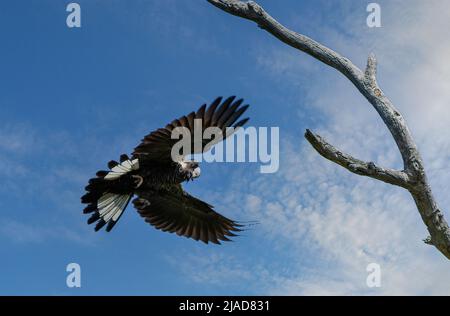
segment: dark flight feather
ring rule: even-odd
[[[224,235],[235,235],[230,231],[238,231],[241,225],[219,214],[213,210],[212,206],[190,195],[184,191],[166,190],[160,190],[158,194],[150,193],[140,193],[133,203],[141,216],[150,224],[156,228],[165,231],[208,243],[218,243],[230,240]]]
[[[191,136],[191,152],[186,154],[200,153],[195,151],[194,140],[194,119],[202,119],[202,134],[207,127],[216,127],[220,129],[224,138],[231,135],[225,135],[226,127],[240,127],[248,121],[248,117],[233,126],[234,122],[240,118],[247,109],[248,105],[242,105],[243,99],[235,100],[235,96],[231,96],[222,102],[222,97],[218,98],[209,105],[211,106],[202,105],[196,112],[192,112],[186,116],[174,120],[163,128],[158,129],[145,136],[139,145],[135,149],[132,156],[146,162],[157,161],[168,161],[171,157],[171,151],[173,146],[179,139],[171,139],[171,132],[178,127],[184,127],[190,130]],[[202,140],[201,151],[207,150],[206,145],[212,141],[210,139]]]

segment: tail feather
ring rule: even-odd
[[[110,231],[115,225],[122,215],[133,195],[133,187],[129,185],[129,181],[124,181],[128,177],[123,176],[138,169],[138,159],[130,160],[127,155],[120,156],[120,163],[115,161],[111,161],[107,164],[110,171],[98,171],[95,178],[90,179],[88,184],[85,188],[87,192],[81,199],[82,203],[89,204],[84,208],[83,213],[88,214],[93,213],[88,220],[88,225],[97,222],[95,227],[95,231],[99,230],[107,224],[106,231]]]
[[[94,204],[89,204],[88,207],[87,205],[83,211],[84,214],[88,214],[94,212],[97,208],[98,207]]]
[[[119,212],[121,213],[116,213],[113,217],[111,221],[109,221],[108,226],[107,224],[106,231],[109,232],[113,228],[120,218],[122,216],[123,212]],[[123,209],[127,209],[126,208],[128,204],[131,199],[131,195],[129,199],[128,199],[123,207]]]

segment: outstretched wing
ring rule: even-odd
[[[158,129],[145,136],[141,143],[134,149],[133,158],[139,158],[140,161],[151,160],[163,161],[167,159],[171,159],[171,152],[173,145],[180,139],[172,139],[171,136],[173,130],[178,127],[184,127],[189,130],[191,137],[191,152],[186,154],[200,153],[210,148],[205,146],[212,141],[208,139],[202,140],[202,144],[195,146],[194,141],[194,119],[201,119],[201,136],[208,127],[218,127],[222,132],[223,139],[231,134],[226,134],[227,127],[232,127],[237,128],[242,126],[250,119],[246,118],[238,121],[241,116],[247,109],[248,105],[242,105],[244,99],[239,99],[235,101],[235,95],[222,102],[222,97],[218,98],[207,107],[204,103],[196,112],[192,112],[186,116],[174,120],[163,128]],[[201,150],[196,152],[197,147]]]
[[[228,236],[236,236],[233,232],[241,231],[242,225],[221,215],[214,211],[212,206],[190,195],[181,189],[177,190],[161,190],[158,192],[137,194],[140,196],[132,201],[139,214],[144,218],[146,222],[161,230],[202,241],[206,243],[210,242],[220,244],[220,241],[229,241]]]

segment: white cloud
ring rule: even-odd
[[[41,226],[35,224],[33,225],[11,219],[0,219],[0,236],[6,238],[10,241],[21,244],[26,243],[41,243],[50,239],[57,240],[66,240],[82,244],[87,246],[92,244],[91,240],[81,234],[61,225],[57,226]]]
[[[48,132],[43,129],[37,129],[30,125],[23,123],[9,123],[0,128],[0,167],[1,186],[0,190],[2,214],[0,216],[0,241],[4,241],[22,244],[43,242],[49,240],[57,240],[62,239],[72,242],[88,244],[88,237],[84,237],[84,230],[89,228],[80,222],[83,206],[79,202],[83,187],[89,178],[89,174],[86,170],[86,165],[90,162],[85,158],[90,155],[109,154],[111,150],[108,145],[99,143],[93,138],[81,143],[63,131],[54,131]],[[81,223],[77,227],[73,223]],[[99,161],[106,160],[103,156]],[[27,219],[23,216],[27,212]]]
[[[294,270],[287,274],[263,268],[259,271],[246,266],[237,267],[232,259],[214,263],[214,268],[238,269],[240,276],[262,273],[266,277],[255,280],[255,289],[264,289],[265,293],[282,294],[354,294],[411,294],[450,294],[448,261],[433,247],[425,245],[421,240],[427,236],[426,229],[409,194],[402,189],[373,180],[354,175],[323,159],[306,142],[286,138],[282,146],[280,172],[270,178],[262,176],[249,182],[247,177],[238,176],[229,194],[236,205],[244,205],[249,215],[262,221],[259,230],[262,236],[284,244],[300,257],[292,259]],[[380,63],[379,82],[384,90],[405,116],[423,154],[434,191],[448,219],[450,214],[446,208],[450,203],[447,190],[449,179],[450,138],[446,127],[450,125],[450,112],[447,107],[450,102],[450,67],[446,63],[450,48],[447,31],[450,26],[450,14],[445,3],[414,1],[407,6],[400,2],[383,2],[384,21],[382,30],[361,29],[361,24],[346,18],[346,34],[312,23],[329,47],[336,48],[360,64],[372,49],[377,55]],[[336,146],[362,159],[374,161],[388,167],[401,168],[400,156],[389,133],[374,110],[343,77],[330,68],[324,71],[312,59],[294,50],[287,50],[279,44],[257,52],[256,59],[262,69],[270,73],[277,85],[295,86],[309,82],[301,91],[298,117],[303,120],[305,112],[325,118],[314,128]],[[382,271],[382,288],[372,290],[366,286],[366,266],[373,262],[380,264]],[[306,253],[313,255],[318,267],[306,267],[302,257]]]

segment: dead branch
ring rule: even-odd
[[[230,14],[253,21],[261,28],[265,30],[286,44],[306,53],[337,70],[350,80],[375,109],[393,136],[402,157],[404,166],[403,170],[394,170],[377,166],[371,162],[364,162],[340,151],[318,135],[306,130],[305,137],[320,155],[359,175],[366,176],[405,188],[410,192],[417,206],[419,212],[430,234],[424,241],[428,244],[433,245],[450,260],[450,230],[434,198],[426,176],[423,161],[406,123],[403,117],[379,87],[376,77],[377,62],[373,54],[369,55],[366,68],[363,72],[349,60],[338,53],[308,37],[288,29],[274,19],[259,5],[252,1],[245,2],[236,0],[206,0],[211,4]]]

